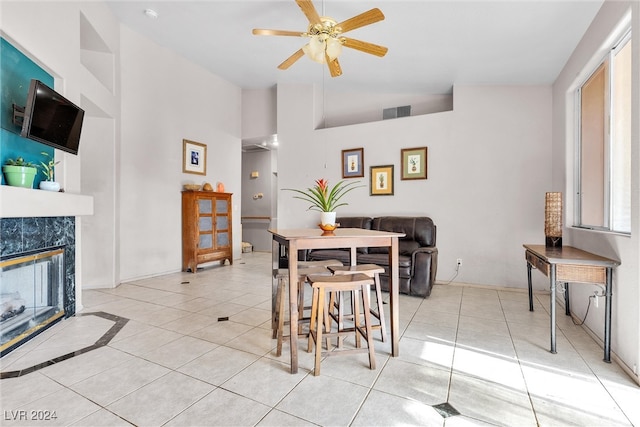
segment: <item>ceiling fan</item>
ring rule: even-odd
[[[309,38],[309,42],[280,64],[278,68],[282,70],[286,70],[305,54],[318,63],[326,63],[332,77],[340,76],[342,72],[338,59],[343,46],[381,57],[387,53],[388,49],[382,46],[342,36],[346,32],[384,20],[384,15],[377,7],[341,22],[336,22],[333,18],[320,16],[311,0],[295,0],[309,21],[308,29],[304,32],[264,29],[253,29],[253,35],[270,35],[304,37]]]

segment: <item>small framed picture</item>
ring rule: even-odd
[[[394,165],[385,165],[381,166],[370,166],[370,196],[379,195],[394,195],[394,190],[393,188],[394,180],[393,174],[394,170]]]
[[[342,177],[346,178],[363,177],[364,175],[363,148],[356,148],[354,149],[342,150]]]
[[[427,179],[427,147],[419,147],[415,148],[401,149],[401,157],[402,169],[401,178],[402,180],[423,179]]]
[[[206,158],[207,146],[204,144],[183,139],[183,172],[202,175],[206,175]]]

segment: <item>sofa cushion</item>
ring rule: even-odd
[[[385,274],[389,274],[388,273],[389,262],[387,254],[368,254],[358,255],[358,260],[357,260],[359,264],[375,264],[380,266],[385,267]],[[410,277],[411,271],[411,256],[406,256],[400,255],[398,262],[399,268],[401,272],[401,276],[406,277]]]
[[[346,249],[316,249],[311,252],[310,256],[311,260],[317,261],[321,260],[325,260],[336,259],[342,262],[346,265],[349,265],[350,261],[350,250]]]
[[[352,228],[371,229],[373,219],[369,217],[337,217],[336,222],[340,224],[340,228]]]
[[[417,250],[420,246],[416,241],[412,240],[400,239],[398,243],[399,250],[398,251],[400,255],[404,255],[409,256],[413,253],[413,251]],[[376,254],[388,254],[388,247],[369,247],[369,253]]]
[[[406,236],[400,240],[416,241],[420,247],[426,247],[435,246],[436,236],[436,228],[430,217],[407,217],[387,216],[385,217],[378,217],[374,218],[371,226],[372,230],[399,232],[404,233]]]

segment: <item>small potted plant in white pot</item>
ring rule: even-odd
[[[21,157],[17,157],[16,159],[8,159],[2,167],[2,170],[4,174],[6,184],[10,186],[15,186],[27,188],[32,188],[35,177],[37,173],[37,166],[30,162],[26,161]]]
[[[50,159],[47,163],[41,161],[42,172],[46,179],[45,181],[41,181],[39,185],[40,189],[48,191],[53,191],[58,192],[60,189],[60,184],[54,181],[54,169],[56,164],[60,163],[59,161],[55,162],[54,159],[50,158],[49,154],[45,152],[41,152],[41,154]]]
[[[341,206],[347,205],[348,203],[340,201],[347,193],[356,188],[361,187],[359,181],[346,183],[346,180],[340,180],[337,184],[330,188],[327,180],[323,179],[317,179],[313,187],[308,188],[305,190],[286,188],[283,190],[292,191],[301,194],[293,197],[311,203],[307,210],[321,211],[320,228],[325,231],[333,231],[336,227],[336,214],[335,209]]]

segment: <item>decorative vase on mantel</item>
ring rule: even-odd
[[[37,171],[37,167],[19,166],[9,165],[5,165],[1,167],[5,177],[5,181],[8,185],[26,188],[33,188],[33,184]]]
[[[60,190],[60,185],[58,182],[52,181],[41,181],[39,184],[39,188],[42,190],[48,191],[59,192]]]

